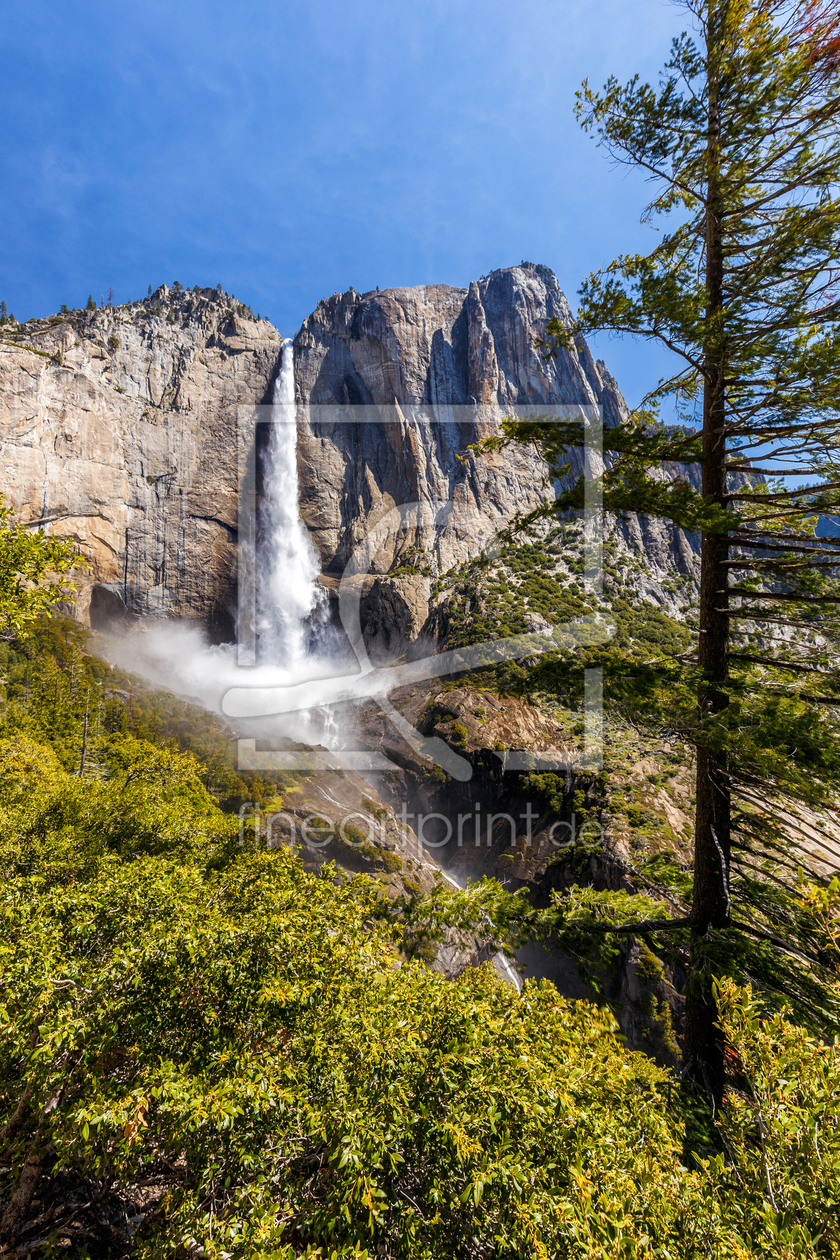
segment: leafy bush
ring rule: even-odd
[[[524,794],[532,793],[547,806],[552,813],[562,814],[564,805],[565,783],[564,777],[551,773],[532,773],[523,777],[521,784],[521,789]]]
[[[728,1158],[721,1155],[710,1166],[720,1177],[739,1178],[763,1196],[755,1206],[756,1226],[768,1240],[768,1255],[774,1239],[778,1256],[839,1256],[840,1252],[840,1118],[836,1102],[840,1094],[840,1044],[818,1041],[777,1012],[770,1013],[750,988],[740,989],[726,979],[718,988],[721,1021],[730,1050],[735,1085],[727,1095],[721,1122]]]
[[[621,1046],[610,1012],[560,998],[552,985],[527,983],[519,995],[488,966],[467,970],[454,982],[398,954],[402,933],[371,879],[307,874],[288,850],[245,850],[204,788],[192,758],[116,732],[107,745],[108,778],[92,785],[67,772],[53,750],[20,734],[0,747],[0,1095],[8,1122],[0,1147],[9,1246],[41,1250],[65,1202],[60,1234],[72,1242],[79,1198],[108,1216],[109,1237],[143,1260],[201,1251],[208,1257],[394,1256],[441,1260],[457,1255],[572,1257],[814,1257],[836,1255],[839,1049],[815,1043],[782,1018],[762,1022],[753,996],[728,988],[722,1006],[741,1075],[722,1122],[736,1165],[717,1156],[688,1171],[682,1164],[683,1101],[671,1074]],[[412,902],[421,917],[439,904],[447,914],[474,894],[441,892]],[[762,1123],[775,1154],[763,1155],[756,1125]],[[113,1222],[134,1219],[134,1242]]]
[[[36,741],[49,743],[67,771],[79,772],[86,710],[89,716],[88,751],[85,778],[102,776],[101,755],[110,734],[125,732],[157,745],[165,743],[193,754],[199,764],[202,783],[226,811],[236,812],[245,801],[268,803],[299,784],[307,776],[301,772],[256,773],[233,768],[229,731],[211,714],[168,693],[155,690],[138,677],[124,673],[90,654],[90,634],[76,623],[59,616],[32,622],[26,642],[0,643],[0,668],[5,682],[6,706],[0,713],[0,738],[23,732]]]
[[[85,566],[72,541],[48,536],[41,531],[27,528],[16,519],[11,508],[0,493],[0,640],[20,638],[30,632],[39,618],[49,614],[55,603],[71,594],[73,588],[67,576],[76,566]]]

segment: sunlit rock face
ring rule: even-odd
[[[375,538],[356,566],[380,576],[397,571],[389,580],[361,580],[367,616],[383,647],[389,647],[385,613],[398,622],[401,636],[422,624],[428,605],[431,578],[476,555],[515,514],[536,508],[545,493],[545,466],[535,453],[521,447],[476,457],[468,448],[482,437],[498,431],[498,421],[512,408],[576,403],[603,407],[606,423],[615,423],[627,409],[614,381],[585,345],[547,360],[541,346],[549,319],[572,320],[568,303],[550,269],[527,263],[497,271],[466,288],[433,285],[360,294],[350,291],[321,302],[295,338],[297,401],[308,408],[309,423],[300,430],[301,511],[320,553],[327,579],[338,579],[356,550]],[[395,507],[418,503],[415,515],[398,531]]]
[[[38,522],[55,534],[75,537],[91,568],[82,575],[76,614],[87,621],[93,592],[93,621],[116,616],[124,604],[130,613],[188,617],[204,623],[216,637],[231,637],[235,596],[238,492],[237,404],[267,399],[280,357],[281,337],[268,322],[258,321],[220,290],[189,292],[161,287],[144,302],[0,328],[0,485],[26,522]]]
[[[301,514],[322,562],[325,586],[335,589],[353,557],[363,617],[381,651],[391,652],[415,638],[426,620],[435,576],[478,554],[513,515],[535,508],[544,494],[545,467],[534,452],[522,447],[476,455],[469,447],[496,429],[509,408],[579,403],[602,406],[606,424],[616,423],[627,410],[614,380],[585,344],[547,360],[540,346],[549,319],[571,320],[568,303],[549,268],[527,263],[495,272],[463,288],[435,285],[358,294],[351,290],[319,303],[293,340]],[[280,364],[282,335],[220,290],[183,291],[163,286],[143,302],[0,327],[0,483],[24,520],[76,539],[91,568],[83,575],[76,615],[99,624],[140,614],[194,618],[220,639],[234,635],[239,531],[239,494],[246,450],[257,432],[238,424],[238,408],[270,403]],[[672,564],[675,544],[668,528],[634,525],[637,544]]]

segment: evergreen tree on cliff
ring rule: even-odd
[[[549,325],[555,351],[588,332],[605,329],[663,342],[683,363],[675,376],[658,387],[626,425],[605,431],[604,507],[618,514],[632,509],[701,531],[699,630],[696,657],[670,676],[671,725],[697,747],[693,904],[685,926],[691,939],[684,1050],[686,1073],[717,1107],[724,1093],[725,1055],[718,1028],[714,976],[725,970],[739,936],[761,950],[770,971],[783,955],[820,968],[819,948],[767,930],[770,912],[750,916],[770,884],[750,881],[749,866],[770,856],[795,890],[797,856],[789,838],[798,824],[773,823],[786,810],[836,805],[839,782],[835,722],[840,696],[836,667],[837,550],[814,534],[819,512],[837,510],[840,424],[838,258],[840,254],[840,19],[835,4],[817,0],[688,0],[696,35],[676,39],[658,87],[611,79],[600,94],[585,84],[578,96],[578,119],[616,159],[645,170],[658,191],[645,216],[664,215],[664,230],[651,254],[623,256],[584,282],[575,328]],[[507,425],[508,438],[538,442],[558,475],[568,446],[581,441],[571,425],[551,426],[535,422]],[[670,394],[702,413],[702,427],[689,434],[660,427],[650,409]],[[651,475],[653,462],[701,463],[702,491],[683,478],[665,482]],[[802,968],[792,982],[777,971],[778,989],[807,1001],[810,982]],[[580,483],[545,510],[562,513],[583,503]],[[791,928],[798,912],[795,892],[779,913]],[[749,649],[758,628],[761,647]]]

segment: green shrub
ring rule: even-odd
[[[663,965],[653,952],[646,945],[642,943],[636,965],[637,976],[642,983],[655,984],[660,980],[663,974]]]
[[[419,946],[414,956],[428,966],[436,962],[438,953],[437,948],[433,942],[429,940],[424,940]]]
[[[552,813],[559,814],[563,812],[565,793],[565,778],[551,773],[532,773],[523,777],[521,784],[521,789],[524,794],[532,794],[545,804]]]
[[[418,940],[417,959],[399,958],[400,931],[371,879],[307,873],[287,849],[251,851],[236,844],[235,821],[221,814],[201,784],[193,758],[121,735],[109,744],[106,780],[94,784],[67,773],[53,749],[20,735],[0,744],[0,1083],[4,1114],[31,1118],[0,1139],[0,1192],[9,1204],[34,1141],[43,1163],[32,1220],[46,1203],[63,1203],[69,1232],[82,1190],[111,1221],[129,1209],[144,1219],[132,1246],[138,1260],[202,1251],[211,1260],[275,1257],[387,1255],[445,1260],[455,1255],[540,1256],[551,1260],[678,1257],[682,1260],[821,1257],[836,1254],[840,1177],[840,1053],[778,1017],[768,1020],[752,995],[724,985],[719,1006],[739,1075],[721,1114],[728,1151],[688,1170],[682,1163],[683,1099],[673,1075],[623,1047],[609,1011],[561,999],[552,985],[527,982],[519,994],[488,966],[467,969],[453,981],[429,969],[438,951],[430,938]],[[645,1001],[652,1026],[665,1028],[666,1013],[651,993]],[[20,1227],[6,1244],[23,1252],[35,1235]]]

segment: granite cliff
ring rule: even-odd
[[[546,363],[538,344],[551,317],[569,323],[571,311],[553,273],[546,267],[527,263],[497,271],[464,289],[436,284],[360,295],[351,290],[321,302],[295,337],[296,392],[308,422],[300,430],[301,511],[320,554],[327,583],[341,575],[355,548],[402,504],[419,505],[404,529],[382,527],[378,547],[361,566],[380,576],[362,581],[363,611],[372,645],[390,651],[412,637],[427,619],[432,580],[455,565],[472,559],[515,513],[531,510],[542,500],[545,468],[536,454],[521,448],[476,458],[468,448],[512,408],[559,404],[601,405],[608,423],[616,423],[627,409],[614,380],[585,344]]]
[[[615,382],[585,344],[546,363],[537,344],[552,316],[568,322],[571,310],[551,270],[525,263],[496,271],[465,288],[435,285],[358,294],[351,290],[321,302],[294,338],[301,513],[322,560],[325,585],[334,587],[360,542],[374,536],[377,546],[358,564],[363,613],[372,645],[390,652],[415,638],[428,618],[433,579],[474,557],[514,514],[535,507],[543,492],[544,466],[526,448],[476,457],[469,447],[513,407],[577,403],[602,406],[607,423],[617,423],[626,408]],[[25,521],[77,539],[91,566],[84,578],[75,615],[96,625],[124,612],[197,619],[219,640],[234,635],[239,491],[244,449],[259,433],[237,425],[237,407],[269,403],[283,345],[279,332],[221,290],[161,287],[144,301],[0,327],[0,447],[4,489]],[[644,532],[633,523],[634,542],[668,566],[674,560],[675,539],[654,525]],[[413,517],[394,528],[394,507],[418,504]]]
[[[282,343],[278,332],[221,291],[171,289],[164,285],[142,303],[72,313],[0,328],[0,485],[25,521],[77,540],[91,567],[83,577],[75,615],[92,623],[127,606],[132,613],[189,617],[203,622],[217,639],[232,636],[235,593],[238,492],[237,403],[269,400]]]

